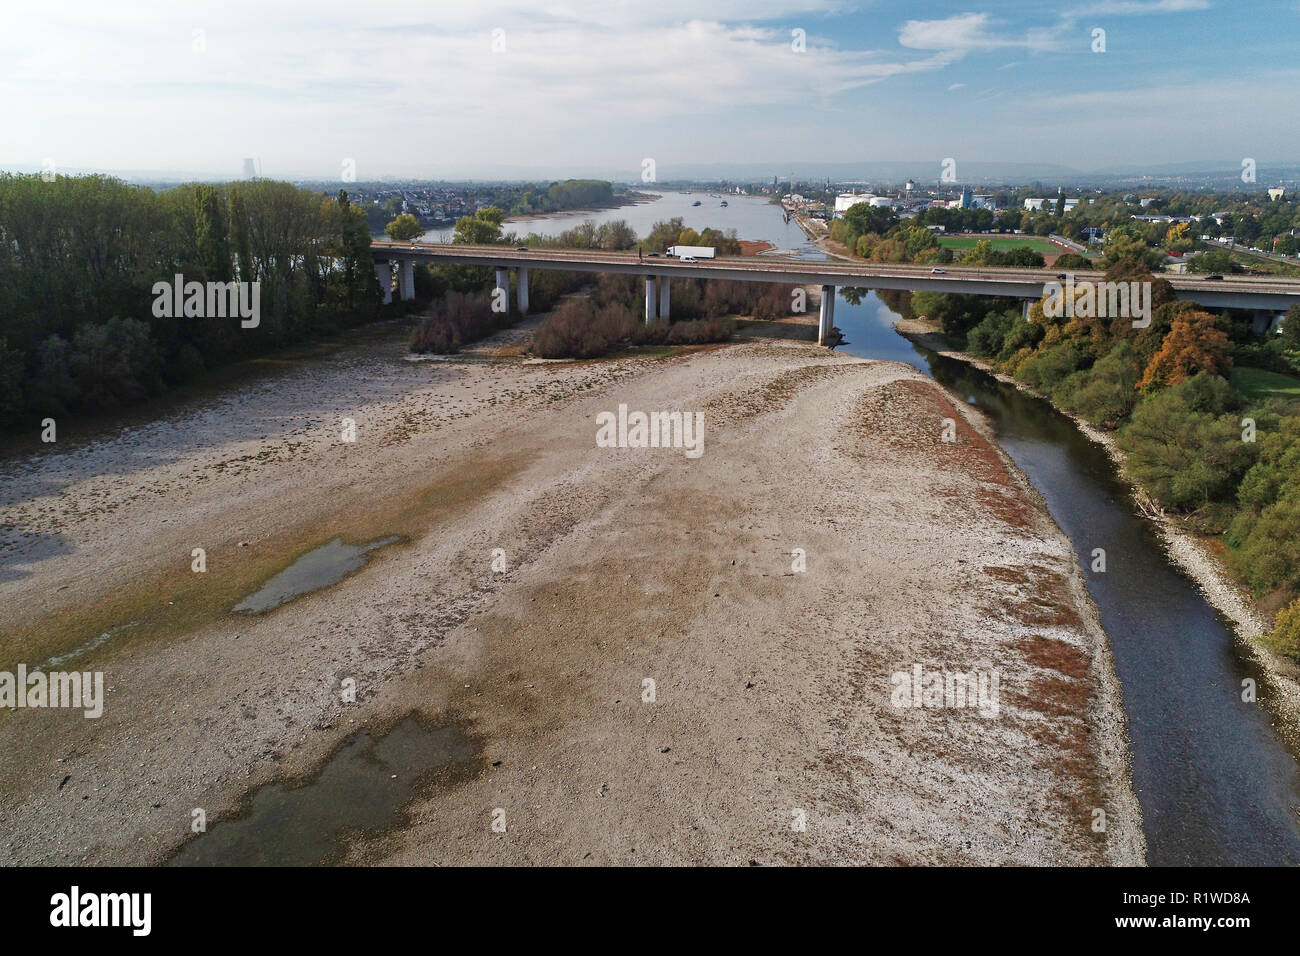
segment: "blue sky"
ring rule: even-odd
[[[0,93],[6,106],[0,168],[92,168],[238,175],[243,156],[256,157],[265,176],[339,178],[349,159],[358,177],[603,174],[635,179],[645,158],[654,159],[661,179],[688,165],[864,161],[1049,162],[1085,170],[1254,157],[1261,164],[1299,161],[1300,3],[1220,0],[1117,0],[1001,3],[808,0],[393,0],[366,7],[349,0],[227,0],[105,4],[97,0],[65,0],[6,11],[0,42]],[[1105,30],[1105,52],[1093,52],[1096,28]]]

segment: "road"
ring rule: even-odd
[[[923,291],[940,291],[1039,299],[1046,282],[1057,281],[1057,271],[1049,269],[944,266],[937,274],[932,266],[891,263],[826,261],[777,256],[727,257],[688,263],[664,257],[638,259],[636,253],[593,250],[543,249],[427,243],[400,243],[377,241],[371,245],[377,259],[414,259],[502,267],[552,268],[579,271],[778,282]],[[1201,276],[1165,275],[1179,297],[1193,299],[1206,306],[1245,308],[1282,311],[1300,302],[1300,279],[1235,276],[1213,281]],[[1101,272],[1073,272],[1076,281],[1102,279]]]

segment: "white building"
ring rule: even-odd
[[[888,197],[879,196],[869,194],[842,194],[837,196],[835,200],[834,213],[836,217],[842,217],[845,212],[853,206],[864,203],[871,206],[882,207],[889,207],[893,205],[893,200]]]

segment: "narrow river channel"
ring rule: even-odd
[[[1152,527],[1141,516],[1107,454],[1051,406],[968,365],[918,347],[891,329],[897,315],[871,293],[855,306],[840,296],[834,315],[848,342],[843,351],[859,356],[907,362],[988,415],[999,442],[1042,495],[1054,519],[1070,539],[1111,643],[1128,719],[1133,763],[1133,784],[1140,803],[1150,865],[1300,865],[1300,775],[1295,758],[1271,728],[1267,711],[1260,704],[1241,701],[1242,680],[1254,678],[1262,698],[1270,692],[1269,681],[1237,648],[1230,625],[1209,605],[1192,580],[1166,556]],[[1090,573],[1092,549],[1105,548],[1107,572]]]

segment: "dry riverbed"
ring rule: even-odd
[[[790,323],[752,328],[734,345],[582,363],[521,364],[519,331],[452,361],[408,361],[401,328],[377,327],[371,341],[303,362],[149,422],[0,463],[0,671],[53,660],[105,674],[106,702],[98,720],[65,710],[0,711],[0,863],[153,863],[181,859],[377,863],[651,863],[1094,864],[1142,862],[1141,821],[1128,781],[1123,713],[1105,639],[1065,538],[974,413],[906,365],[858,360],[790,338]],[[231,611],[303,553],[389,539],[344,579],[258,615]],[[690,459],[681,448],[597,448],[596,415],[619,408],[703,413],[703,455]],[[898,706],[897,676],[917,669],[998,676],[996,707]],[[203,810],[209,833],[194,838],[195,810]],[[204,548],[206,572],[192,571],[193,549]]]

